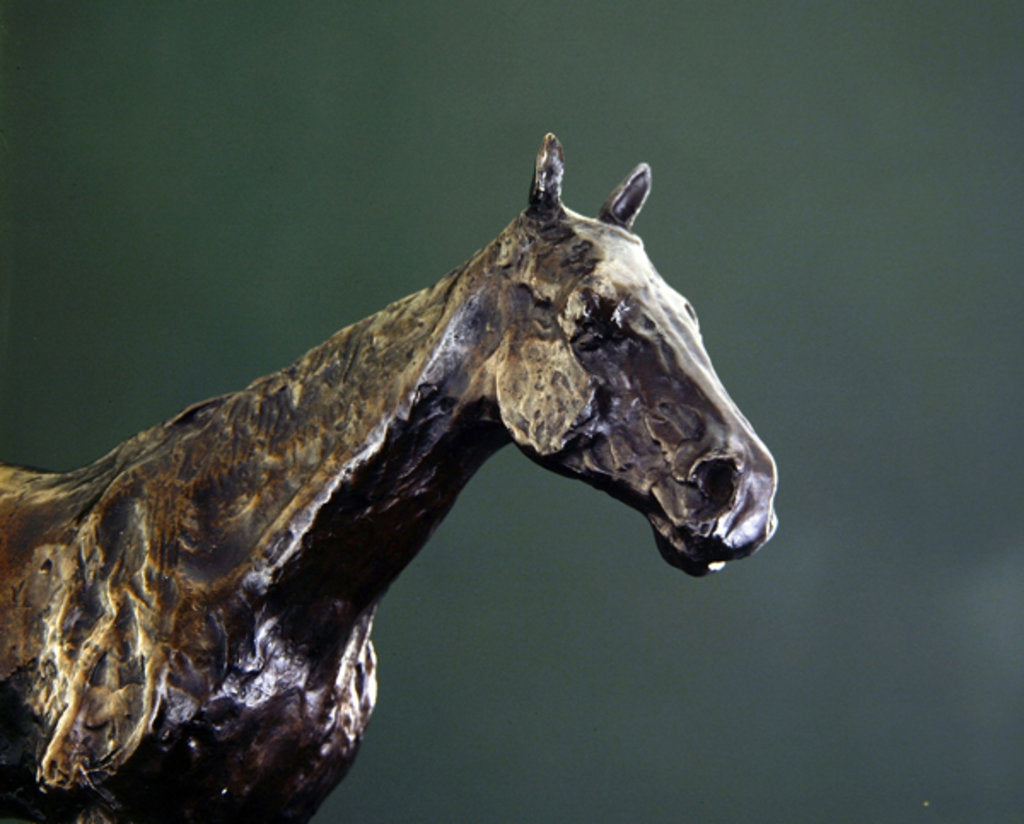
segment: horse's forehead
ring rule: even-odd
[[[613,300],[631,298],[633,302],[655,304],[670,311],[681,307],[686,302],[660,275],[646,253],[641,239],[633,233],[566,210],[565,222],[561,223],[562,235],[557,241],[557,250],[550,248],[545,251],[556,253],[540,255],[524,272],[535,291],[562,306],[576,304],[573,296],[586,289]],[[510,242],[500,248],[504,255],[498,262],[509,266],[518,256],[516,243]]]
[[[671,312],[685,306],[685,299],[674,290],[661,276],[645,252],[643,244],[639,237],[621,230],[601,225],[591,226],[585,224],[578,229],[578,237],[592,243],[598,249],[597,262],[591,277],[587,278],[582,285],[611,299],[622,299],[628,297],[636,303],[650,303]]]

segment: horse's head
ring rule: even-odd
[[[650,191],[650,169],[642,163],[615,189],[594,221],[575,214],[561,205],[562,149],[552,134],[547,136],[538,156],[529,207],[509,229],[520,241],[507,243],[505,269],[517,272],[509,296],[512,322],[495,371],[497,396],[502,420],[518,445],[534,459],[554,470],[581,478],[644,512],[655,530],[659,548],[668,562],[696,576],[719,569],[727,560],[748,556],[772,536],[777,522],[773,508],[777,472],[771,455],[725,391],[704,350],[694,309],[659,276],[630,227]]]

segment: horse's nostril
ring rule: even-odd
[[[736,487],[735,481],[737,472],[735,464],[731,460],[718,458],[704,460],[696,467],[693,473],[694,478],[703,496],[714,506],[718,509],[723,509],[732,503]]]

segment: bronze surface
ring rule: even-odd
[[[775,530],[775,468],[771,456],[721,386],[703,348],[693,308],[658,276],[631,227],[650,190],[650,169],[642,163],[613,192],[593,221],[561,205],[562,146],[549,134],[538,155],[528,206],[494,241],[441,281],[339,332],[288,367],[234,393],[201,403],[125,442],[88,467],[61,474],[0,465],[0,813],[42,821],[307,821],[352,763],[374,706],[375,662],[370,633],[375,605],[428,538],[471,475],[500,447],[512,441],[536,462],[607,491],[647,515],[663,556],[673,565],[699,576],[755,551]]]

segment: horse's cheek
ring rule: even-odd
[[[530,341],[517,350],[508,350],[497,375],[497,394],[502,421],[519,445],[542,456],[553,454],[562,448],[572,425],[589,402],[588,377],[567,346],[558,342]]]

